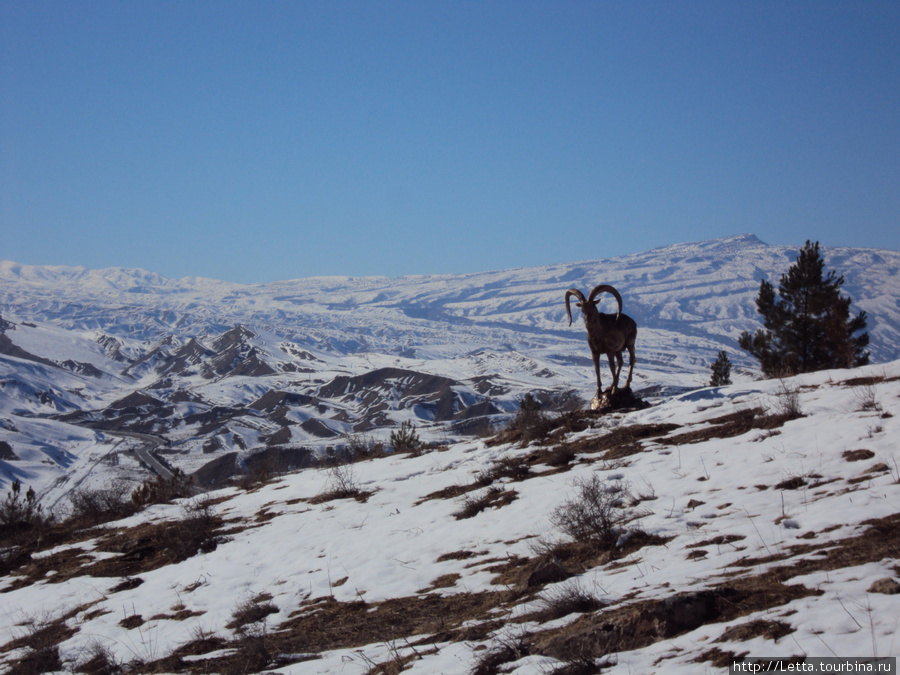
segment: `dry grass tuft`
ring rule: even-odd
[[[496,486],[491,486],[482,495],[473,497],[469,496],[464,499],[462,508],[453,514],[457,520],[472,518],[488,508],[500,508],[511,503],[518,498],[518,493],[514,490],[509,490]]]

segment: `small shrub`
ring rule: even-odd
[[[182,518],[171,523],[166,531],[165,544],[177,560],[183,560],[202,552],[207,553],[216,549],[219,542],[219,538],[216,532],[222,520],[213,512],[211,501],[207,499],[199,499],[182,505]]]
[[[278,607],[271,603],[271,595],[262,594],[254,598],[244,600],[236,606],[232,614],[232,621],[225,626],[234,631],[237,639],[231,665],[225,672],[230,673],[256,673],[266,668],[274,660],[268,632],[267,621],[268,616],[279,611]]]
[[[603,482],[595,473],[588,478],[579,478],[575,483],[577,493],[575,497],[567,500],[555,508],[551,516],[551,522],[563,532],[574,540],[591,542],[603,549],[609,549],[615,546],[625,523],[642,516],[634,513],[629,507],[636,501],[631,495],[627,484],[620,481]]]
[[[361,493],[361,490],[355,472],[351,466],[347,465],[336,465],[329,470],[330,493],[336,498],[350,498],[355,497]]]
[[[89,675],[118,675],[126,672],[125,665],[122,661],[118,660],[110,649],[95,639],[87,648],[87,653],[88,659],[76,668],[75,671]]]
[[[319,503],[339,499],[352,498],[364,503],[372,493],[362,489],[352,464],[336,464],[327,469],[328,479],[325,490],[311,500],[312,503]]]
[[[31,486],[23,496],[21,482],[14,480],[6,497],[0,504],[0,574],[5,574],[28,560],[30,556],[28,548],[41,537],[43,533],[52,522],[52,517],[45,515],[39,500]]]
[[[502,634],[494,637],[493,646],[481,656],[472,671],[470,675],[495,675],[501,672],[505,672],[501,667],[507,664],[521,659],[531,653],[532,645],[531,636],[524,632],[517,634]]]
[[[132,514],[136,511],[137,505],[130,499],[127,483],[119,482],[109,488],[101,489],[78,489],[69,496],[72,509],[71,517],[78,520],[85,520],[92,523],[106,522],[122,518]]]
[[[59,671],[63,669],[59,651],[59,644],[67,640],[76,633],[77,629],[69,626],[66,620],[72,616],[64,614],[54,617],[49,615],[29,617],[18,625],[25,631],[23,635],[4,646],[5,650],[26,648],[27,650],[9,670],[3,671],[13,675]]]
[[[801,408],[798,389],[790,386],[783,379],[780,384],[780,388],[774,397],[772,406],[775,416],[787,419],[797,419],[804,416]]]
[[[264,593],[253,598],[249,598],[239,603],[232,612],[232,621],[225,626],[229,629],[239,631],[247,625],[263,621],[270,615],[279,611],[278,607],[270,602],[272,598],[270,594]]]
[[[423,445],[416,431],[415,426],[408,420],[402,423],[399,429],[392,431],[390,435],[390,445],[396,453],[417,453]]]
[[[24,496],[21,491],[21,484],[18,480],[14,480],[6,497],[0,504],[0,525],[13,529],[27,528],[44,521],[43,510],[32,487],[29,487]]]
[[[346,449],[350,457],[350,461],[360,461],[374,457],[380,456],[384,453],[384,448],[383,444],[367,434],[351,434],[346,437]]]
[[[862,412],[866,412],[875,411],[880,412],[881,408],[876,399],[876,390],[874,384],[866,384],[855,389],[854,391],[857,407],[857,411]]]
[[[587,613],[597,611],[605,606],[603,602],[584,588],[578,580],[572,580],[554,587],[542,598],[543,609],[540,613],[543,620],[551,620],[563,617],[573,613]]]
[[[517,482],[525,480],[531,477],[532,475],[530,466],[519,459],[510,457],[503,457],[495,462],[491,467],[479,472],[474,481],[479,485],[486,486],[491,484],[500,479],[507,478],[512,481]]]
[[[490,507],[499,508],[513,502],[518,497],[518,493],[513,490],[508,490],[495,486],[491,486],[481,496],[467,496],[463,501],[463,507],[453,515],[458,520],[472,518],[486,509]]]
[[[251,624],[238,631],[237,641],[234,645],[235,651],[232,661],[232,665],[224,671],[225,675],[241,675],[261,672],[268,667],[275,657],[269,636],[267,626],[263,624]]]
[[[240,489],[248,491],[254,488],[271,482],[280,471],[279,461],[274,454],[259,453],[262,457],[256,461],[251,462],[247,462],[246,470],[234,479],[235,483]]]
[[[195,492],[193,482],[180,469],[175,469],[171,478],[167,480],[157,476],[150,480],[146,481],[133,492],[131,496],[132,502],[138,507],[143,507],[152,504],[168,503],[175,499],[193,496]]]
[[[530,392],[524,395],[520,402],[520,408],[515,418],[511,421],[509,429],[514,432],[524,441],[528,442],[544,437],[549,430],[546,423],[547,419],[545,414],[541,409],[540,404]]]
[[[84,673],[88,675],[118,675],[126,672],[125,664],[122,661],[118,660],[110,649],[97,640],[95,640],[86,648],[88,659],[76,668],[74,672]]]

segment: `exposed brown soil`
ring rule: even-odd
[[[729,668],[734,663],[741,660],[749,654],[749,652],[742,652],[738,653],[720,650],[717,646],[702,653],[691,662],[697,663],[710,662],[714,667],[721,668]],[[656,665],[657,665],[663,660],[659,660]]]
[[[796,418],[790,415],[767,415],[761,408],[755,408],[740,411],[706,421],[712,426],[685,432],[681,434],[669,437],[665,440],[668,444],[677,445],[696,443],[712,439],[719,439],[730,438],[742,435],[754,430],[773,430],[782,426],[788,421]]]
[[[793,628],[784,622],[768,620],[755,620],[732,627],[723,632],[716,642],[721,642],[748,641],[757,637],[763,637],[770,640],[775,641],[793,632]]]
[[[459,573],[449,573],[439,577],[431,582],[429,587],[416,591],[420,594],[443,588],[449,588],[455,586],[457,581],[462,577]]]
[[[864,376],[862,377],[853,378],[843,381],[841,384],[846,387],[869,386],[885,382],[892,382],[899,379],[895,377],[887,378],[884,376]]]
[[[443,562],[453,560],[462,560],[474,557],[477,555],[475,552],[463,550],[448,553],[440,555],[437,559],[437,562]]]
[[[452,499],[481,488],[482,486],[477,483],[472,483],[463,485],[452,485],[429,494],[417,501],[415,505],[421,504],[428,500],[437,499]]]
[[[200,552],[214,550],[220,537],[221,518],[212,515],[208,521],[199,524],[192,520],[167,521],[159,523],[145,523],[132,528],[94,530],[93,534],[97,540],[95,550],[122,554],[116,557],[95,561],[91,554],[78,547],[30,560],[16,570],[16,580],[7,590],[23,587],[44,579],[52,583],[58,583],[78,576],[113,577],[130,577],[184,560]]]
[[[464,503],[462,508],[453,515],[457,520],[470,518],[474,517],[483,511],[489,508],[500,508],[513,502],[518,498],[518,493],[514,490],[507,490],[492,485],[480,498],[467,498]]]
[[[720,546],[730,544],[744,539],[744,535],[720,535],[715,537],[695,543],[687,545],[688,548],[715,546]]]
[[[582,431],[593,426],[605,413],[599,411],[585,410],[569,411],[559,416],[541,416],[535,424],[521,425],[512,424],[485,442],[489,447],[502,444],[527,443],[533,441],[543,444],[552,443],[563,435]]]
[[[604,434],[560,444],[560,450],[580,454],[591,454],[604,453],[602,459],[609,460],[623,458],[643,451],[641,441],[664,436],[679,428],[679,425],[668,423],[658,424],[639,424],[623,426]]]
[[[360,503],[364,503],[375,493],[372,491],[356,490],[333,490],[324,492],[317,495],[306,500],[309,504],[319,504],[342,499],[354,499]]]

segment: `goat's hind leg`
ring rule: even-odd
[[[633,345],[627,347],[629,354],[629,362],[630,364],[625,385],[625,389],[629,389],[631,384],[632,380],[633,371],[635,363],[635,349]],[[620,365],[623,360],[620,352],[619,356],[620,360]]]

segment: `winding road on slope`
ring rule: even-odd
[[[69,475],[61,476],[54,484],[42,493],[42,497],[50,493],[55,493],[55,497],[48,505],[48,510],[52,511],[65,496],[79,489],[97,465],[119,452],[122,445],[131,440],[139,441],[140,445],[131,449],[137,459],[153,473],[168,481],[172,479],[174,473],[154,455],[153,451],[160,446],[168,446],[168,441],[164,438],[148,434],[97,429],[101,434],[119,438],[110,450],[98,457],[84,470],[78,472],[78,476],[70,487],[64,487],[75,476]]]
[[[129,438],[141,441],[143,445],[133,449],[135,456],[154,473],[164,480],[169,480],[174,476],[173,472],[152,453],[157,447],[168,445],[168,441],[160,437],[142,433],[104,430],[103,433],[125,439]]]

